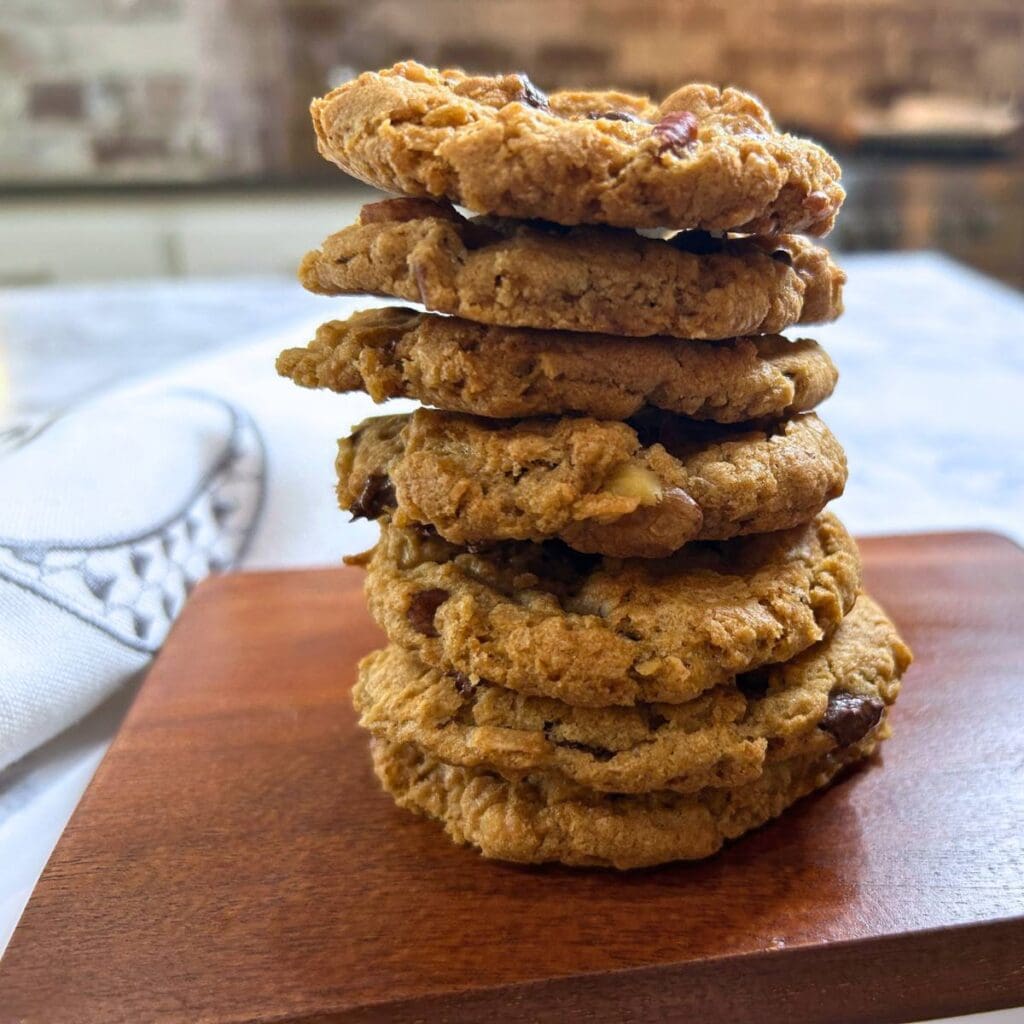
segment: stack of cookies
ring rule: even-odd
[[[380,781],[400,805],[438,819],[453,838],[503,860],[631,867],[707,856],[869,755],[888,732],[886,716],[911,655],[882,610],[862,592],[857,546],[826,504],[843,491],[847,473],[843,450],[813,409],[834,389],[836,368],[815,341],[780,336],[791,325],[835,319],[845,276],[822,248],[794,233],[826,234],[843,200],[836,161],[813,143],[778,132],[760,103],[737,90],[687,85],[659,104],[620,92],[542,94],[523,76],[477,77],[405,63],[348,82],[311,106],[321,153],[348,172],[400,197],[375,203],[301,263],[302,284],[322,294],[372,293],[418,302],[430,312],[387,306],[324,324],[308,347],[281,353],[278,371],[303,386],[417,399],[430,408],[367,420],[339,445],[337,464],[341,507],[381,522],[381,541],[364,557],[369,607],[391,642],[361,663],[355,697]]]

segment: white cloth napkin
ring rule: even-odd
[[[40,425],[0,457],[0,769],[74,722],[145,667],[162,642],[192,587],[211,571],[223,571],[235,565],[252,536],[264,495],[264,460],[261,440],[248,414],[216,397],[185,390],[159,390],[144,394],[119,394],[83,405]]]
[[[361,419],[381,412],[365,394],[339,395],[302,389],[274,374],[274,359],[283,346],[304,344],[322,318],[347,316],[367,300],[341,299],[325,305],[324,315],[281,336],[276,334],[184,364],[157,378],[114,391],[42,424],[11,449],[0,449],[0,770],[77,721],[148,666],[195,583],[209,573],[238,568],[274,568],[337,564],[342,555],[371,547],[378,535],[375,523],[350,522],[334,501],[336,441]],[[395,411],[415,407],[413,402],[395,401]]]

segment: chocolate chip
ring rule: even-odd
[[[793,266],[793,259],[791,253],[785,249],[777,249],[770,254],[772,259],[791,267]]]
[[[550,112],[549,102],[546,94],[535,86],[526,74],[520,72],[515,75],[520,84],[520,92],[516,99],[521,102],[536,109]]]
[[[654,126],[653,134],[659,141],[659,152],[672,151],[678,155],[689,146],[697,138],[698,120],[693,113],[686,111],[678,111],[665,116]]]
[[[658,730],[668,723],[668,719],[656,711],[651,704],[639,703],[636,705],[637,710],[644,719],[648,729],[653,732]]]
[[[850,746],[865,737],[880,722],[884,709],[884,704],[879,698],[835,691],[829,694],[827,710],[819,723],[819,727],[833,736],[840,747]]]
[[[588,754],[596,760],[600,762],[606,762],[610,760],[615,756],[615,752],[606,748],[596,746],[574,741],[557,741],[556,745],[565,748],[577,750]]]
[[[771,668],[765,666],[736,676],[735,683],[740,692],[749,700],[763,698],[769,689]]]
[[[677,233],[668,240],[671,245],[679,250],[697,255],[705,255],[720,252],[725,248],[725,239],[714,236],[708,232],[699,230],[690,230]]]
[[[569,225],[564,225],[538,218],[522,219],[518,223],[533,230],[541,232],[557,237],[566,235],[572,231],[573,227]]]
[[[472,221],[467,221],[460,232],[460,236],[467,250],[475,250],[503,241],[505,237],[502,233],[490,226]]]
[[[434,620],[437,610],[450,596],[448,591],[440,588],[433,588],[413,594],[406,613],[407,622],[418,632],[427,637],[435,637],[439,635],[434,624]]]
[[[396,497],[393,483],[386,474],[371,474],[366,480],[358,496],[350,505],[353,520],[360,518],[375,519],[379,517],[383,511],[396,507]]]
[[[456,691],[463,696],[468,697],[472,695],[476,689],[475,685],[468,676],[461,672],[456,672],[452,678]]]
[[[634,115],[628,112],[612,110],[613,111],[595,112],[591,112],[586,116],[591,120],[609,120],[627,122],[637,122],[639,119]]]
[[[393,360],[402,337],[401,333],[395,332],[385,338],[379,349],[384,358],[389,361]]]

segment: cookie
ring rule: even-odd
[[[337,459],[339,504],[358,517],[376,518],[386,513],[397,526],[428,525],[452,543],[473,545],[492,541],[561,539],[577,550],[619,557],[661,558],[693,540],[716,540],[788,528],[808,521],[844,489],[847,474],[844,452],[826,426],[811,412],[763,427],[695,423],[666,413],[646,412],[629,423],[580,418],[503,421],[421,409],[409,414],[371,418],[356,427],[350,438],[340,440]]]
[[[838,376],[832,361],[816,342],[806,339],[791,341],[776,335],[711,342],[693,342],[662,337],[625,340],[613,336],[484,326],[459,318],[417,313],[410,309],[389,307],[358,312],[347,320],[324,323],[307,347],[284,350],[277,360],[277,371],[302,386],[344,392],[364,390],[377,402],[404,396],[446,410],[497,418],[578,413],[605,419],[626,419],[647,405],[698,419],[727,423],[788,415],[812,409],[831,394]]]
[[[444,763],[493,771],[513,781],[538,770],[604,792],[635,793],[663,789],[690,794],[706,787],[743,785],[761,776],[766,765],[797,756],[820,757],[838,747],[858,742],[874,729],[897,694],[911,654],[882,610],[864,594],[829,637],[789,662],[771,666],[711,690],[684,704],[640,704],[632,707],[578,708],[553,699],[524,696],[508,689],[427,668],[413,653],[393,645],[371,654],[361,663],[353,698],[363,726],[390,743],[410,742]]]
[[[771,820],[801,797],[830,783],[844,767],[869,756],[887,732],[884,724],[861,742],[817,757],[798,757],[770,764],[756,781],[733,788],[707,788],[688,795],[666,791],[635,795],[603,794],[539,773],[514,782],[487,770],[447,765],[412,744],[394,744],[375,739],[371,743],[375,773],[399,806],[438,820],[455,843],[475,845],[485,857],[521,863],[559,862],[574,866],[641,868],[672,861],[701,859],[717,852],[728,841]]]
[[[559,92],[546,97],[524,75],[470,76],[456,70],[433,70],[407,60],[377,73],[367,72],[310,104],[320,154],[354,176],[382,190],[413,196],[444,197],[477,212],[520,218],[539,218],[564,224],[599,223],[623,227],[728,230],[757,233],[800,232],[821,236],[830,230],[844,198],[838,163],[824,150],[811,142],[778,131],[760,101],[738,90],[701,84],[684,85],[657,105],[648,98],[616,92]]]
[[[660,334],[693,339],[715,339],[780,331],[792,324],[832,321],[842,312],[842,290],[845,278],[824,249],[798,236],[715,238],[704,232],[685,232],[668,239],[646,238],[632,231],[597,227],[575,227],[493,218],[465,219],[450,207],[427,200],[393,199],[365,206],[357,223],[335,234],[303,258],[298,276],[308,290],[324,294],[370,292],[422,303],[429,309],[488,324],[645,336]]]
[[[860,563],[855,543],[835,516],[825,512],[803,527],[719,543],[696,543],[663,560],[612,559],[580,554],[560,543],[507,542],[474,552],[447,543],[428,530],[405,529],[382,522],[380,542],[372,552],[348,561],[367,566],[366,589],[370,610],[391,641],[416,652],[425,665],[529,694],[554,697],[575,705],[591,707],[654,701],[682,702],[759,666],[791,659],[829,634],[853,605],[860,583]]]

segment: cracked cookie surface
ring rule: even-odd
[[[824,512],[804,527],[717,543],[695,543],[664,559],[613,559],[580,554],[560,543],[505,542],[476,552],[454,546],[431,532],[382,523],[381,540],[373,551],[349,562],[367,565],[366,592],[371,613],[393,642],[415,651],[426,665],[528,694],[553,697],[578,706],[630,705],[639,701],[683,702],[714,686],[766,664],[788,661],[832,632],[853,605],[860,585],[860,561],[855,543],[835,516]]]
[[[832,393],[838,372],[824,350],[810,339],[790,340],[774,335],[709,342],[658,337],[626,340],[613,336],[486,326],[455,317],[418,313],[406,308],[389,307],[360,311],[346,320],[324,323],[307,347],[284,350],[277,360],[278,373],[305,387],[326,389],[341,393],[363,389],[378,403],[394,397],[413,398],[440,409],[496,418],[579,413],[603,419],[627,419],[646,405],[698,419],[727,423],[794,414],[812,409]]]
[[[629,423],[581,418],[499,421],[422,409],[411,414],[369,418],[338,444],[338,503],[358,516],[373,518],[387,514],[397,526],[428,525],[454,544],[560,538],[578,551],[621,557],[661,558],[693,540],[717,540],[784,529],[807,522],[843,490],[847,472],[844,452],[826,426],[812,412],[763,427],[710,425],[648,410]]]
[[[769,765],[757,780],[734,788],[707,788],[688,795],[666,791],[632,795],[603,794],[539,772],[514,782],[482,769],[447,765],[411,743],[394,744],[378,739],[371,740],[374,769],[380,782],[399,806],[438,820],[455,843],[475,845],[485,857],[523,863],[559,862],[574,866],[637,868],[678,860],[698,860],[716,853],[726,842],[770,821],[801,797],[830,783],[843,768],[869,756],[888,731],[884,722],[865,740],[818,757],[796,757]]]
[[[522,75],[472,76],[456,70],[435,70],[407,60],[379,72],[365,72],[310,104],[320,154],[347,172],[380,189],[412,196],[445,197],[476,212],[520,218],[540,218],[565,224],[598,223],[629,227],[693,228],[774,233],[793,230],[822,236],[830,230],[844,198],[837,161],[815,143],[778,131],[764,107],[755,98],[736,89],[697,84],[682,86],[658,104],[645,97],[615,92],[559,92],[546,97]]]
[[[514,781],[538,769],[601,792],[635,793],[663,789],[690,793],[709,786],[737,786],[757,779],[768,764],[796,756],[820,756],[865,738],[879,723],[886,707],[894,702],[911,654],[882,609],[863,593],[832,635],[789,662],[768,667],[711,690],[684,704],[641,704],[630,707],[578,708],[550,698],[529,697],[483,681],[473,684],[465,675],[447,675],[423,665],[414,653],[392,645],[363,659],[353,697],[363,727],[391,743],[411,742],[443,763],[490,770]]]
[[[834,264],[826,250],[799,236],[716,238],[704,232],[685,232],[668,239],[646,238],[633,231],[590,227],[566,228],[551,224],[494,218],[465,219],[451,207],[425,200],[393,199],[364,206],[358,222],[328,237],[320,249],[309,252],[300,265],[299,278],[306,289],[323,294],[370,292],[423,303],[429,310],[457,315],[476,322],[499,325],[607,333],[623,336],[667,335],[697,340],[779,332],[790,325],[832,321],[842,312],[842,289],[847,276]]]

